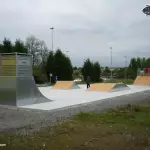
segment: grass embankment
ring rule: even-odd
[[[26,136],[19,136],[12,134],[0,134],[0,143],[8,145],[2,149],[9,150],[52,150],[149,150],[150,148],[150,103],[145,104],[136,106],[132,106],[128,105],[127,107],[121,108],[114,110],[110,110],[102,114],[92,113],[81,113],[76,116],[73,120],[65,122],[57,126],[46,129],[43,131]]]

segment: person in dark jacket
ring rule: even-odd
[[[91,82],[90,76],[87,76],[86,82],[87,84],[87,90],[90,86],[90,82]]]

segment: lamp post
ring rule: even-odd
[[[125,64],[125,79],[127,79],[127,56],[124,56]]]
[[[54,27],[52,27],[49,29],[53,32],[51,32],[52,40],[52,52],[53,50],[53,35]]]
[[[111,72],[111,80],[113,78],[112,69],[112,47],[110,47],[110,60]]]

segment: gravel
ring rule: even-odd
[[[107,109],[125,105],[128,104],[138,104],[150,101],[150,89],[146,91],[140,92],[132,94],[115,97],[106,99],[99,101],[92,102],[84,104],[77,105],[69,107],[47,111],[26,109],[8,106],[4,106],[0,105],[0,133],[7,132],[13,132],[21,134],[27,134],[31,133],[35,131],[39,131],[44,128],[55,125],[73,117],[75,115],[81,112],[102,112]]]

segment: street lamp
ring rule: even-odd
[[[125,62],[125,79],[127,79],[127,56],[124,56]]]
[[[52,40],[52,52],[53,50],[53,35],[54,27],[52,27],[49,29],[53,32],[51,32]]]
[[[111,68],[111,80],[113,78],[112,69],[112,47],[110,47],[110,62],[111,66],[110,64]]]

